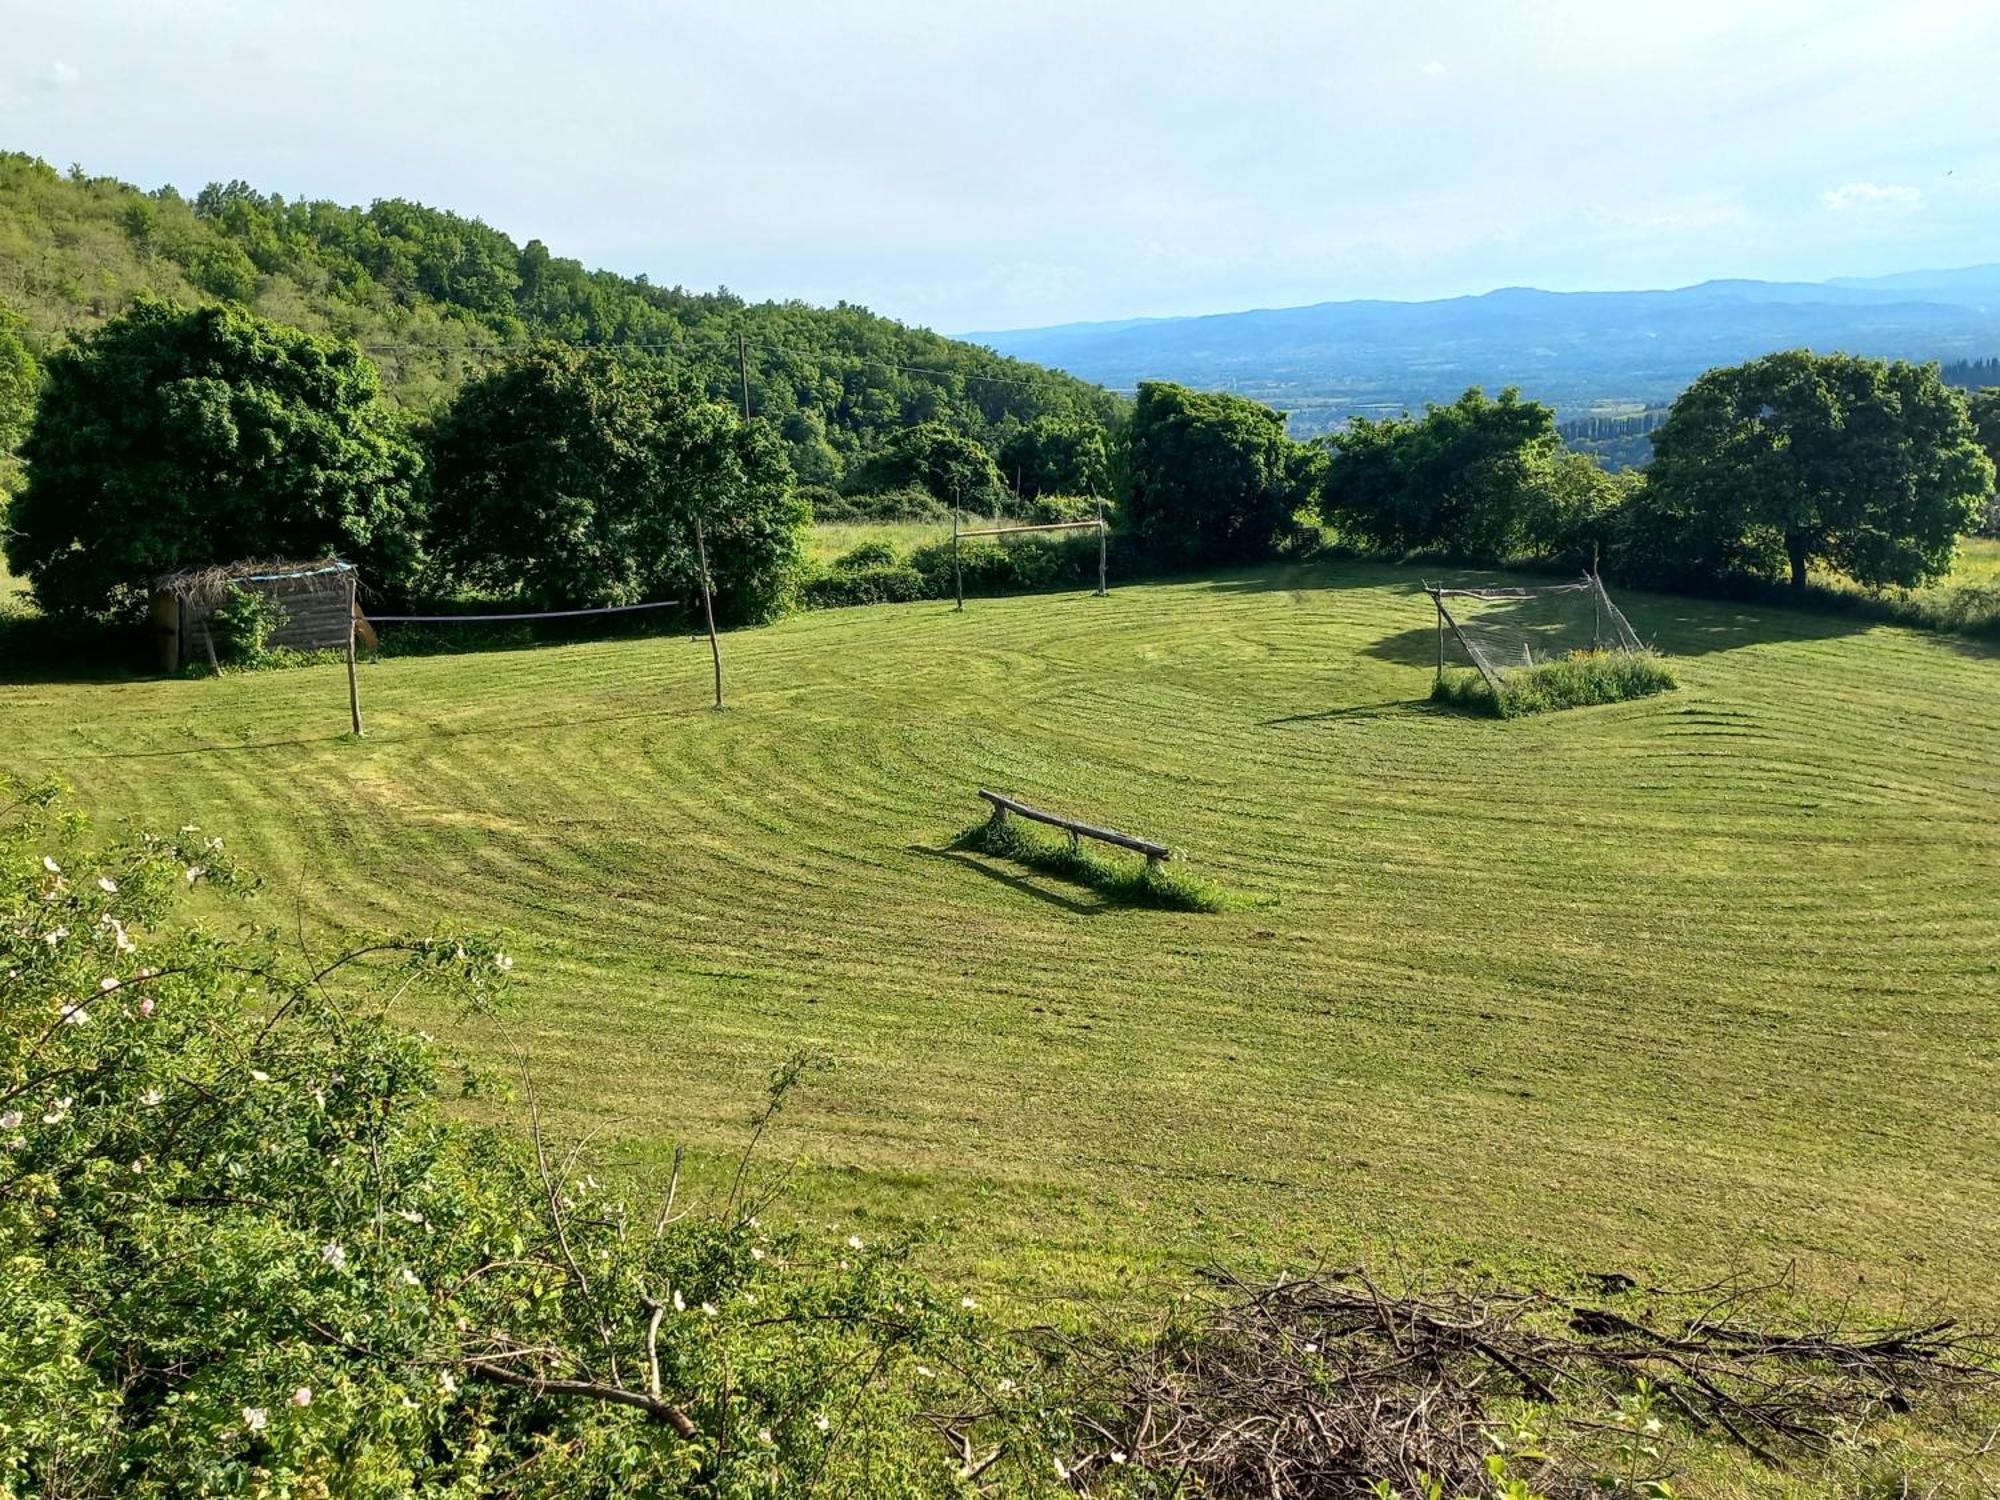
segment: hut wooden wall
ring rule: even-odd
[[[232,587],[259,592],[278,601],[286,610],[287,620],[268,637],[268,645],[308,651],[346,648],[350,612],[346,576],[320,573],[301,577],[235,581]],[[215,605],[188,601],[179,634],[179,665],[210,660],[212,646],[208,622]]]

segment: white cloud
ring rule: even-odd
[[[1924,199],[1923,190],[1914,186],[1855,181],[1824,193],[1822,201],[1828,209],[1838,212],[1907,212],[1921,207]]]
[[[51,62],[41,76],[41,84],[44,89],[52,91],[66,89],[74,85],[80,79],[80,71],[76,67],[58,59]]]
[[[1423,63],[1418,70],[1427,76],[1435,77],[1444,75],[1448,70],[1446,65],[1440,60],[1433,59]]]

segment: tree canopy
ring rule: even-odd
[[[25,321],[4,303],[0,301],[0,498],[14,487],[16,449],[32,421],[40,379],[40,368],[25,338]]]
[[[1124,514],[1144,549],[1171,566],[1246,561],[1265,556],[1300,530],[1300,514],[1311,506],[1324,460],[1322,452],[1286,438],[1283,415],[1252,401],[1222,393],[1196,392],[1172,383],[1142,383],[1129,429]]]
[[[926,421],[893,433],[853,479],[859,488],[878,492],[912,485],[927,491],[942,502],[976,510],[990,508],[1002,487],[1001,477],[987,448],[941,421]]]
[[[1498,559],[1544,550],[1555,526],[1559,484],[1575,485],[1576,476],[1557,466],[1560,447],[1553,410],[1508,388],[1495,400],[1474,386],[1449,405],[1429,405],[1422,416],[1375,420],[1358,418],[1326,441],[1333,455],[1322,497],[1321,514],[1347,537],[1393,552],[1439,550],[1473,558]]]
[[[1980,447],[1963,398],[1940,380],[1936,366],[1796,350],[1705,373],[1677,400],[1657,433],[1643,497],[1646,527],[1696,566],[1786,575],[1801,590],[1815,561],[1870,586],[1918,586],[1948,572],[1958,535],[1969,528],[1993,483],[1993,466]]]
[[[745,422],[685,380],[611,353],[547,345],[470,383],[428,436],[432,463],[428,534],[436,585],[528,600],[545,608],[575,608],[690,597],[698,584],[694,522],[704,525],[718,617],[730,623],[761,621],[784,611],[795,587],[810,511],[794,492],[782,448],[766,422]]]
[[[0,152],[0,262],[18,275],[18,302],[41,340],[96,323],[145,291],[186,302],[229,300],[298,327],[347,334],[380,364],[387,398],[408,410],[430,409],[487,366],[493,347],[521,351],[537,340],[625,348],[632,359],[683,372],[709,397],[739,405],[739,336],[747,359],[752,411],[772,424],[802,482],[835,484],[903,427],[936,420],[995,451],[1019,426],[1051,413],[1101,425],[1120,420],[1125,403],[1096,385],[876,315],[854,304],[747,303],[724,288],[702,293],[584,267],[535,239],[523,244],[475,219],[395,198],[363,208],[261,193],[246,183],[212,184],[190,199],[169,188],[147,193],[107,177],[60,174],[31,156]]]
[[[998,461],[1002,477],[1024,501],[1046,495],[1107,495],[1111,483],[1105,429],[1099,422],[1051,414],[1038,417],[1010,437],[1000,450]]]
[[[1969,392],[1966,399],[1978,443],[1990,462],[2000,471],[2000,386],[1977,389]],[[2000,498],[1989,489],[1983,514],[1975,524],[1976,528],[1987,534],[2000,534]]]
[[[371,581],[393,593],[409,583],[417,563],[410,495],[420,459],[398,424],[379,403],[375,368],[351,346],[300,332],[225,306],[191,310],[148,299],[48,359],[39,404],[22,450],[28,482],[9,504],[6,552],[10,567],[28,578],[38,603],[53,615],[108,616],[133,609],[153,575],[187,566],[266,556],[310,557],[335,552],[360,564]]]

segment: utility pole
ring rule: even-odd
[[[747,363],[747,346],[744,331],[739,327],[738,334],[739,358],[739,372],[741,388],[742,416],[745,423],[751,419],[751,402]]]

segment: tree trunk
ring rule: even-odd
[[[1806,589],[1808,580],[1807,567],[1808,552],[1805,537],[1790,534],[1785,540],[1790,561],[1792,589],[1801,593]]]

